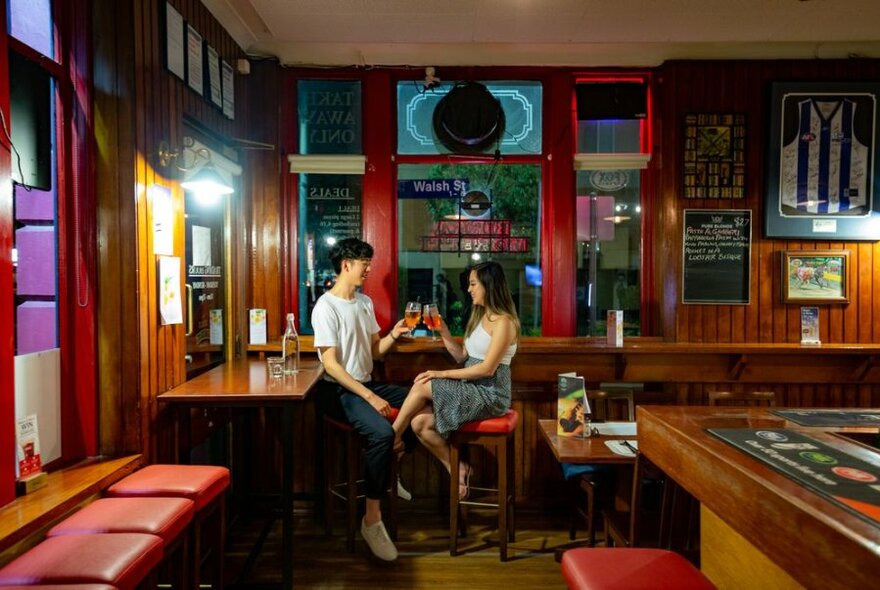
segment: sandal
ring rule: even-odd
[[[464,468],[460,470],[459,493],[459,500],[466,500],[469,496],[469,485],[470,479],[473,473],[473,469],[470,465],[464,464]]]

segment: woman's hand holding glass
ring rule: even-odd
[[[422,314],[422,319],[427,328],[431,331],[432,337],[432,341],[437,341],[436,331],[440,329],[441,323],[442,321],[437,304],[426,304],[423,309]]]

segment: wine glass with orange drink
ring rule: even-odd
[[[436,331],[440,329],[441,320],[437,304],[425,304],[424,306],[422,314],[422,320],[428,329],[431,330],[432,341],[437,341]]]
[[[406,305],[404,317],[405,322],[410,329],[410,333],[409,337],[414,338],[413,331],[420,321],[422,309],[421,304],[417,301],[409,301]]]

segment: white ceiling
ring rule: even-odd
[[[357,65],[546,65],[569,66],[654,66],[671,59],[880,57],[880,0],[201,0],[249,55],[278,57],[282,64],[338,66]]]

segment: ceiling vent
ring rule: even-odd
[[[453,153],[468,154],[482,154],[490,147],[497,147],[505,127],[505,116],[500,102],[484,85],[477,82],[459,82],[438,103],[433,112],[433,127],[436,138],[442,145]]]

